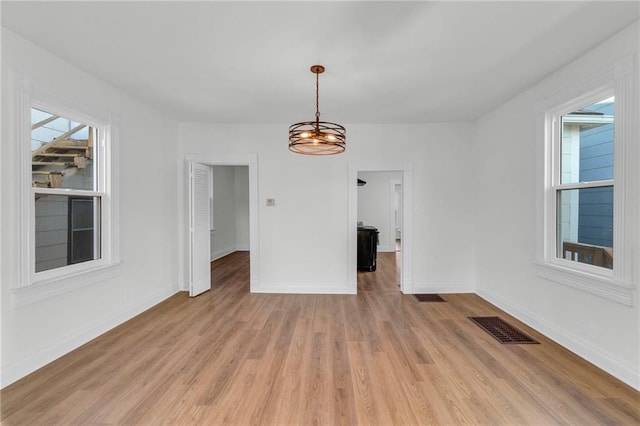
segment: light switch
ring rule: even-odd
[[[267,198],[266,201],[266,206],[275,206],[275,198]]]

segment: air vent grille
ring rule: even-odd
[[[539,343],[516,328],[498,317],[469,317],[469,318],[493,337],[503,344],[539,344]]]

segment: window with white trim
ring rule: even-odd
[[[100,164],[101,159],[99,151],[94,150],[94,140],[99,140],[101,135],[99,129],[83,123],[74,122],[69,118],[36,108],[31,108],[31,155],[34,228],[33,232],[34,254],[33,264],[36,277],[42,272],[84,262],[101,259],[101,206],[105,194]]]
[[[578,262],[600,268],[613,269],[614,254],[613,249],[614,173],[614,96],[578,108],[562,115],[552,117],[554,129],[554,163],[557,168],[552,174],[553,182],[551,190],[555,193],[556,229],[555,237],[556,257],[574,262]]]
[[[13,133],[16,177],[16,200],[12,212],[16,225],[11,231],[16,247],[15,261],[11,266],[14,305],[21,306],[112,277],[115,271],[112,267],[119,263],[117,184],[113,161],[115,146],[115,133],[111,117],[48,91],[37,90],[28,79],[13,84],[17,93],[14,97],[15,125]]]
[[[633,96],[635,81],[633,61],[626,59],[590,79],[557,94],[539,104],[538,123],[539,154],[538,159],[539,201],[537,263],[539,275],[557,282],[628,305],[632,305],[632,282],[631,239],[637,224],[632,221],[632,204],[637,201],[636,184],[633,176],[635,147],[631,146],[636,130],[634,121],[637,114],[637,103]]]

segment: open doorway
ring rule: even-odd
[[[237,258],[246,258],[249,251],[250,230],[249,201],[249,175],[248,166],[213,165],[211,169],[210,204],[210,234],[211,288],[214,289],[223,284],[225,267],[221,266],[227,263],[223,259],[235,253]]]
[[[379,274],[390,289],[409,294],[413,292],[412,284],[411,241],[412,217],[408,212],[412,212],[412,165],[408,162],[349,163],[348,227],[349,231],[348,254],[348,267],[349,287],[352,293],[357,293],[359,288],[358,277],[358,227],[372,227],[379,231],[380,243],[377,248],[381,252],[378,261],[388,260],[394,270]],[[366,197],[361,189],[378,180],[383,181],[369,187],[380,186],[379,195],[372,197]],[[372,200],[376,197],[387,200],[376,205]],[[380,272],[379,266],[383,266],[378,263],[375,270]],[[371,206],[362,206],[371,201]],[[368,182],[362,186],[362,181]]]
[[[222,188],[228,194],[237,190],[241,193],[248,194],[248,201],[245,195],[240,200],[242,215],[248,215],[248,230],[246,224],[246,218],[237,222],[240,229],[235,229],[234,244],[229,246],[228,223],[223,223],[225,219],[223,216],[229,213],[216,213],[213,205],[214,201],[213,184],[206,192],[197,194],[190,192],[190,199],[188,205],[188,217],[196,216],[194,209],[196,205],[207,206],[199,211],[206,212],[207,224],[207,245],[206,256],[200,256],[193,248],[192,244],[188,245],[187,264],[192,272],[204,268],[211,271],[211,261],[235,250],[248,251],[249,269],[249,290],[253,292],[258,290],[259,262],[259,249],[257,169],[257,158],[255,154],[212,156],[196,154],[191,154],[184,157],[190,167],[194,164],[205,166],[211,173],[209,181],[212,185],[216,172],[213,168],[228,167],[228,169],[220,168],[218,174],[234,174],[233,187],[228,184]],[[199,203],[190,202],[193,197],[202,198]],[[189,221],[187,230],[188,236],[193,232]],[[190,272],[190,287],[194,273]],[[240,239],[235,238],[242,233]],[[221,204],[225,202],[222,196]]]
[[[401,237],[402,233],[402,199],[401,195],[402,187],[402,171],[358,171],[357,203],[358,241],[357,247],[358,253],[358,260],[357,287],[358,291],[400,291],[400,273],[402,262]]]

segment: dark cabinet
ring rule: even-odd
[[[357,268],[361,271],[376,271],[378,236],[379,232],[376,227],[368,226],[363,226],[357,228]]]

